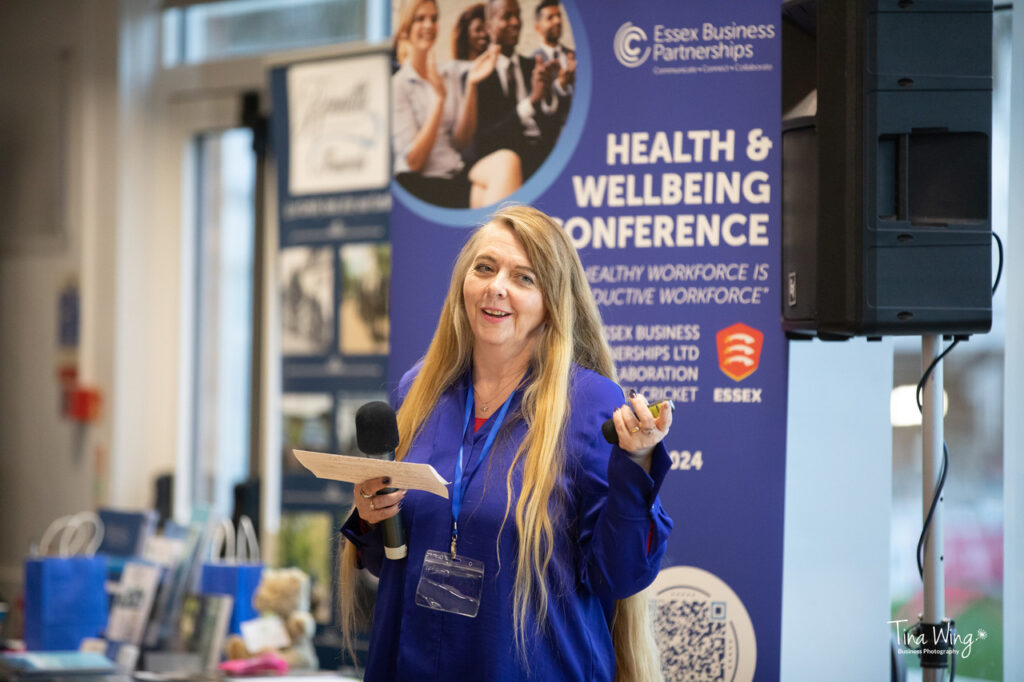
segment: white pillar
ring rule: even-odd
[[[1024,421],[1020,417],[1024,408],[1024,360],[1019,349],[1024,340],[1024,264],[1024,193],[1013,190],[1024,186],[1024,102],[1024,7],[1017,2],[1013,26],[1013,45],[1010,120],[1010,139],[1008,228],[1006,238],[1005,260],[1008,264],[1001,287],[1005,287],[1007,298],[1004,369],[1004,607],[1004,672],[1024,670],[1024,648],[1016,644],[1014,637],[1024,626],[1024,459]]]

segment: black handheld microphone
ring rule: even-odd
[[[613,419],[608,419],[602,425],[602,433],[606,441],[613,445],[618,445],[619,441],[618,434],[615,427]],[[658,419],[662,405],[667,405],[670,410],[674,411],[674,405],[673,401],[669,400],[658,403],[648,405],[648,408],[654,418]]]
[[[355,416],[357,446],[360,451],[370,457],[394,461],[394,451],[400,442],[395,412],[387,402],[373,401],[360,406]],[[407,557],[407,547],[400,515],[397,514],[381,523],[385,549],[385,554],[388,559],[401,559]],[[384,494],[395,492],[396,488],[385,488],[377,494]]]

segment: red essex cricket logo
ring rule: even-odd
[[[737,323],[719,331],[716,336],[719,365],[724,374],[736,381],[740,381],[755,372],[758,368],[763,344],[763,333],[742,323]]]

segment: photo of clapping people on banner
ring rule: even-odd
[[[396,181],[412,195],[431,204],[449,208],[476,208],[496,203],[513,193],[535,172],[551,152],[565,122],[573,96],[576,62],[564,10],[556,0],[489,0],[468,5],[464,0],[403,0],[395,3],[394,70],[392,78],[392,126],[393,166]]]

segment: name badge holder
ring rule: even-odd
[[[464,473],[464,447],[474,403],[472,382],[470,382],[465,411],[463,435],[456,463],[452,500],[452,527],[450,553],[429,549],[425,556],[415,598],[416,605],[474,618],[478,613],[482,593],[485,568],[483,561],[457,555],[458,520],[468,480]],[[505,401],[495,419],[476,463],[476,469],[480,466],[490,449],[508,411],[514,391]]]
[[[483,562],[466,557],[454,557],[444,551],[428,550],[425,556],[415,600],[417,605],[436,610],[449,612],[473,618],[478,614],[483,585],[484,567]]]

